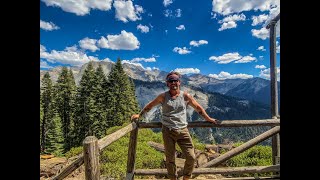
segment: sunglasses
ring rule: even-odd
[[[167,82],[171,83],[180,81],[178,80],[168,80]]]

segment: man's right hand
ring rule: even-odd
[[[138,114],[134,114],[131,116],[131,120],[139,119],[140,117],[140,115]]]

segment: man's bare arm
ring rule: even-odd
[[[133,114],[131,118],[132,120],[134,119],[138,119],[142,116],[147,112],[148,112],[154,107],[161,103],[163,103],[164,99],[164,93],[163,93],[159,95],[155,98],[155,99],[151,101],[143,108],[139,114]]]
[[[202,116],[206,121],[211,122],[215,124],[218,123],[218,120],[215,119],[208,116],[208,115],[204,109],[190,94],[186,93],[184,95],[186,99],[188,102],[188,104],[192,106],[198,114]]]

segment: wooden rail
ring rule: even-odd
[[[119,139],[128,133],[137,128],[137,126],[136,122],[132,122],[132,123],[117,131],[98,140],[98,144],[99,150],[100,151],[115,141]],[[57,175],[52,178],[52,180],[60,180],[65,178],[84,163],[84,155],[89,155],[85,153],[81,155],[74,161],[74,162],[66,167]]]
[[[261,166],[241,167],[233,167],[213,168],[195,168],[192,174],[196,175],[203,174],[235,174],[252,173],[256,173],[275,172],[279,172],[280,170],[280,165],[273,165],[269,166]],[[167,174],[167,170],[165,169],[136,169],[135,172],[136,175],[165,175]],[[177,169],[178,175],[182,175],[183,171],[183,169]]]
[[[260,120],[224,120],[220,122],[222,123],[217,124],[213,124],[209,122],[205,121],[192,122],[188,122],[188,128],[203,127],[234,127],[253,126],[276,126],[280,125],[280,119],[262,119]],[[150,122],[152,123],[139,122],[139,128],[161,128],[162,126],[161,122]]]

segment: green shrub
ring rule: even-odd
[[[78,155],[82,153],[83,153],[83,147],[81,146],[79,147],[75,147],[71,148],[68,152],[65,153],[65,157],[68,158]]]
[[[226,161],[226,165],[231,167],[235,167],[254,166],[267,166],[272,165],[272,150],[271,146],[267,146],[257,145],[237,155]],[[252,176],[256,175],[260,176],[273,175],[270,173],[260,173],[254,174],[250,173],[246,173],[241,176]],[[237,147],[244,143],[242,142],[237,142],[239,143],[235,143],[235,147]]]

